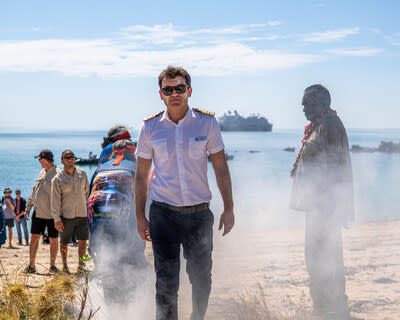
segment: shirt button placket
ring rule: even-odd
[[[186,196],[184,190],[185,189],[186,189],[184,177],[184,170],[182,158],[183,149],[182,151],[183,141],[183,133],[182,122],[179,122],[177,127],[176,134],[176,152],[177,160],[178,174],[180,182],[181,188],[181,193],[183,201],[186,202]]]

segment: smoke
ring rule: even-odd
[[[111,319],[115,320],[130,319],[143,319],[148,316],[153,317],[152,310],[154,310],[154,285],[155,281],[152,268],[150,264],[146,259],[144,252],[144,242],[136,234],[136,230],[135,225],[127,224],[123,225],[117,224],[103,224],[96,226],[92,243],[91,253],[94,258],[94,269],[92,281],[90,283],[90,295],[94,306],[100,307],[100,311],[96,319]]]
[[[129,285],[135,284],[134,288],[127,292],[123,292],[120,297],[121,301],[116,300],[110,301],[104,295],[104,287],[102,283],[106,277],[113,277],[113,273],[107,274],[105,272],[101,278],[94,278],[89,284],[89,294],[94,310],[98,307],[100,308],[95,318],[99,320],[122,320],[126,319],[139,320],[148,318],[153,320],[155,317],[155,293],[154,286],[155,280],[154,273],[150,267],[146,269],[138,270],[131,267],[124,266],[122,273],[124,274],[125,280],[131,284]]]

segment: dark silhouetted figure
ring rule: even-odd
[[[291,174],[294,180],[291,201],[291,207],[296,210],[305,211],[306,215],[305,248],[305,260],[310,279],[310,293],[314,306],[313,313],[314,319],[345,320],[350,319],[347,297],[345,293],[345,282],[341,228],[354,218],[353,190],[352,173],[347,134],[342,122],[335,111],[330,108],[331,97],[328,90],[321,85],[312,85],[305,90],[302,103],[306,119],[312,122],[305,127],[305,134],[302,147],[293,166]]]

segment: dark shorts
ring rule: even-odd
[[[48,219],[38,218],[37,219],[36,214],[35,211],[32,217],[31,230],[31,234],[44,234],[46,228],[47,226],[47,230],[49,238],[57,238],[58,236],[58,231],[55,229],[54,224],[54,220],[52,219]]]
[[[72,238],[72,234],[75,233],[75,236],[77,240],[88,240],[89,238],[89,226],[88,221],[86,217],[82,218],[75,218],[71,219],[61,218],[64,226],[64,230],[60,234],[60,240],[61,244],[67,244],[71,242]]]
[[[11,219],[5,219],[7,227],[9,228],[13,228],[14,226],[14,220],[13,218]]]

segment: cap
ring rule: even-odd
[[[3,193],[6,194],[4,193],[8,192],[12,193],[12,190],[9,188],[5,188]]]
[[[61,160],[64,159],[65,156],[70,155],[75,156],[73,152],[71,150],[67,149],[66,150],[62,152],[61,159]]]
[[[44,159],[51,161],[54,161],[54,157],[52,151],[51,151],[48,149],[43,149],[38,155],[33,158],[37,158]]]

